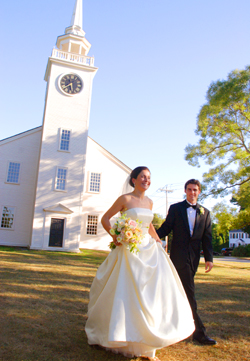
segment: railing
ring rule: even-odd
[[[75,54],[70,53],[62,51],[57,49],[53,49],[52,53],[52,57],[55,58],[63,59],[71,62],[80,63],[84,65],[90,66],[94,66],[94,57],[89,57],[81,55]]]

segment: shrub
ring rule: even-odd
[[[241,245],[235,248],[234,249],[232,253],[232,256],[243,257],[250,257],[250,244],[249,244],[245,246]]]

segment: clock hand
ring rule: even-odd
[[[69,84],[62,87],[65,88],[69,86],[71,86],[71,88],[73,91],[72,87],[72,83],[69,83]]]

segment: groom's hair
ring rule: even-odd
[[[185,184],[185,190],[186,190],[188,185],[191,184],[197,185],[200,191],[201,191],[201,182],[200,184],[199,180],[193,179],[188,180]]]

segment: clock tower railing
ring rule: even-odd
[[[52,58],[56,58],[66,60],[71,62],[78,63],[88,66],[94,66],[94,57],[90,57],[82,55],[70,53],[68,52],[62,51],[58,49],[53,49],[52,54]]]

